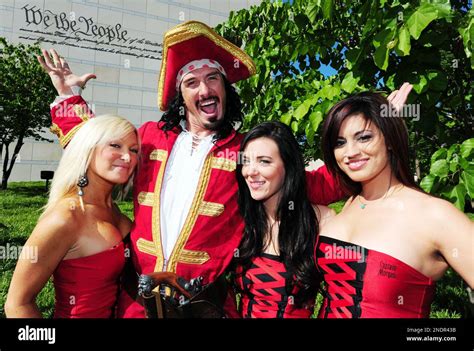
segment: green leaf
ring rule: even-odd
[[[389,49],[385,46],[379,46],[376,50],[374,56],[374,61],[379,68],[385,71],[388,66]]]
[[[437,10],[430,4],[426,3],[421,6],[411,15],[407,21],[407,25],[410,33],[413,38],[417,40],[420,36],[423,30],[428,26],[431,21],[435,20],[438,16]]]
[[[446,159],[447,155],[447,149],[445,148],[439,148],[431,157],[431,164],[432,164],[436,161],[442,159]]]
[[[449,163],[449,171],[452,173],[456,172],[458,169],[460,165],[460,161],[458,155],[459,154],[454,154],[454,156],[450,162]]]
[[[425,191],[428,193],[430,193],[433,187],[434,183],[437,177],[432,174],[429,174],[423,178],[420,183],[420,187]]]
[[[461,156],[459,156],[459,164],[461,168],[462,169],[466,170],[466,169],[470,168],[471,164],[474,164],[474,162],[470,162],[466,160],[466,159]]]
[[[363,51],[361,48],[355,48],[348,50],[346,54],[346,64],[348,69],[352,69],[352,67],[356,65]]]
[[[374,56],[374,62],[380,69],[385,70],[388,66],[389,51],[390,51],[389,45],[393,39],[395,32],[388,29],[386,29],[376,35],[373,41],[373,44],[376,49]]]
[[[448,173],[448,165],[446,160],[438,160],[431,164],[430,173],[439,177],[442,178],[446,177]]]
[[[468,194],[472,201],[473,198],[474,200],[474,165],[463,171],[460,176],[463,181],[466,188]]]
[[[471,58],[471,68],[474,68],[474,55],[472,55],[472,49],[473,45],[472,43],[474,35],[474,18],[472,15],[470,19],[470,20],[465,28],[459,28],[458,30],[463,40],[465,55],[466,53],[466,57]],[[472,13],[472,8],[471,11]]]
[[[459,144],[452,144],[448,150],[446,159],[449,160],[450,160],[453,155],[459,152],[459,148],[460,148]]]
[[[344,78],[341,84],[341,88],[348,93],[352,93],[357,86],[358,83],[360,79],[358,76],[358,78],[354,78],[353,76],[353,72],[352,71],[348,73],[347,73]]]
[[[399,31],[398,38],[398,44],[397,48],[403,53],[403,57],[410,54],[411,45],[410,40],[410,33],[408,29],[404,24]]]
[[[433,0],[429,3],[436,9],[438,16],[438,18],[447,18],[449,23],[450,22],[450,18],[452,14],[451,6],[449,0]]]
[[[280,121],[285,124],[287,125],[291,125],[290,124],[292,117],[292,111],[290,111],[286,113],[281,116]]]
[[[474,148],[474,138],[471,138],[466,140],[461,144],[460,148],[460,152],[461,156],[467,159],[470,156],[471,152]]]
[[[334,4],[333,5],[334,0],[322,0],[322,7],[323,17],[326,19],[332,19],[333,14],[333,10]]]
[[[318,95],[324,99],[332,100],[337,96],[340,94],[340,88],[336,86],[332,85],[328,85],[324,87],[323,87],[319,93],[320,94]]]
[[[317,131],[319,126],[323,119],[323,115],[321,111],[317,110],[311,113],[309,117],[310,123],[311,126],[314,131]]]
[[[458,184],[455,186],[448,186],[442,191],[441,195],[442,195],[454,204],[459,210],[464,211],[465,199],[466,193],[466,189],[464,185],[462,184]]]
[[[311,123],[308,123],[305,129],[305,133],[307,138],[308,143],[311,145],[315,144],[314,143],[315,130],[312,128]]]
[[[305,100],[302,104],[301,103],[295,111],[293,115],[297,120],[301,120],[308,112],[310,108],[313,104],[312,103],[313,98]]]
[[[394,79],[395,81],[396,74],[392,74],[394,75],[389,76],[385,83],[386,88],[387,87],[392,91],[396,90],[395,84]]]
[[[427,76],[429,83],[429,88],[435,91],[443,91],[446,89],[447,85],[447,81],[446,74],[440,71],[434,70],[436,71],[432,71],[428,72]]]
[[[306,11],[308,18],[309,19],[311,23],[315,23],[316,18],[319,11],[319,4],[318,4],[315,2],[308,4]]]
[[[294,121],[291,124],[291,128],[294,133],[296,134],[298,132],[299,126],[298,122]]]
[[[413,88],[417,94],[421,94],[425,92],[428,88],[428,81],[426,77],[424,75],[420,74],[416,77],[416,79],[413,83]]]

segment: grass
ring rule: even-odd
[[[0,191],[0,248],[16,246],[22,246],[34,228],[41,211],[42,206],[46,205],[47,197],[43,182],[23,182],[21,183],[10,183],[8,190]],[[468,312],[466,285],[455,272],[448,270],[443,279],[438,282],[436,298],[432,305],[431,318],[455,318],[466,317]],[[4,305],[10,282],[16,263],[16,258],[0,259],[0,318],[5,318]],[[54,289],[50,280],[37,297],[37,303],[44,317],[51,318],[54,312]],[[117,203],[124,214],[133,219],[133,203],[129,200]],[[339,202],[330,206],[338,212],[342,209],[343,203]],[[317,300],[318,305],[322,302],[320,296]]]
[[[0,190],[0,247],[4,248],[22,246],[34,228],[41,213],[41,208],[47,203],[47,195],[44,182],[23,182],[19,183],[10,183],[7,190],[4,191]],[[10,282],[16,263],[16,259],[9,254],[4,249],[2,257],[7,257],[0,260],[0,270],[1,274],[0,283],[0,318],[5,318],[4,306]],[[50,279],[39,295],[36,300],[40,310],[45,318],[49,318],[53,316],[55,299],[53,285]],[[130,200],[118,203],[121,211],[131,218],[133,218],[133,204]]]

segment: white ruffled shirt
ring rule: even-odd
[[[160,211],[160,224],[162,243],[166,262],[171,254],[188,215],[196,190],[204,162],[213,145],[213,134],[203,138],[194,150],[192,149],[193,135],[185,129],[185,123],[183,120],[181,124],[183,130],[178,137],[171,151],[166,168],[161,192]]]

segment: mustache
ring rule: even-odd
[[[203,103],[207,102],[211,100],[217,103],[221,101],[220,100],[217,96],[211,96],[209,97],[208,97],[201,99],[196,102],[196,106],[198,107]]]

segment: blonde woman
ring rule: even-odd
[[[85,123],[71,140],[63,155],[53,180],[49,199],[44,211],[25,246],[34,249],[38,254],[37,260],[20,259],[15,269],[8,294],[5,310],[8,317],[42,317],[35,301],[36,297],[53,274],[56,299],[55,318],[108,318],[113,317],[118,288],[118,281],[125,262],[125,250],[123,240],[130,230],[132,222],[122,214],[112,199],[112,191],[118,186],[126,189],[132,182],[139,155],[139,142],[136,129],[131,123],[120,117],[107,115],[92,119]]]

